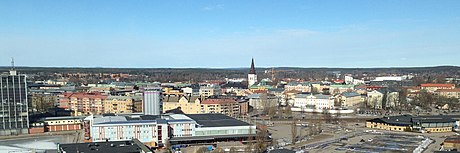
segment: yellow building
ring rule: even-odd
[[[183,95],[183,94],[180,90],[176,90],[172,88],[168,87],[164,87],[166,88],[163,88],[163,94],[170,95],[177,95],[175,96]]]
[[[107,113],[132,113],[133,111],[133,99],[132,97],[124,96],[109,96],[105,99],[104,104],[104,112]]]
[[[437,89],[434,93],[439,96],[443,96],[449,98],[460,98],[460,88],[457,88],[453,89]]]
[[[169,110],[175,109],[180,107],[181,110],[186,114],[197,114],[201,113],[201,104],[200,106],[201,100],[199,96],[186,96],[168,95],[164,95],[163,98],[162,103],[163,101],[163,112],[165,112]]]
[[[201,102],[201,113],[219,113],[224,114],[230,116],[238,116],[240,113],[240,109],[239,104],[235,99],[227,98],[213,99],[215,98],[211,99],[207,99],[202,101],[204,102]]]
[[[359,106],[363,101],[361,95],[355,92],[345,92],[341,94],[338,97],[339,102],[342,107],[352,107]]]
[[[456,115],[449,115],[427,116],[419,116],[415,117],[408,115],[402,115],[400,116],[395,116],[379,118],[371,119],[366,122],[366,127],[371,128],[384,130],[395,131],[405,131],[426,132],[451,132],[455,124],[458,120],[460,116]]]

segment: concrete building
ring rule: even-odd
[[[133,98],[128,96],[109,96],[105,99],[104,104],[104,112],[107,113],[132,113],[133,111]]]
[[[286,91],[297,90],[295,91],[304,92],[312,92],[312,86],[310,82],[290,82],[284,87]]]
[[[47,132],[66,131],[70,131],[83,129],[82,128],[82,122],[83,118],[81,117],[71,117],[65,116],[67,117],[47,117],[43,119],[44,125],[44,131]]]
[[[362,99],[361,95],[355,92],[345,92],[337,96],[339,97],[337,98],[340,104],[340,106],[345,107],[356,107],[360,105],[363,102]]]
[[[163,112],[174,109],[179,108],[185,113],[188,114],[197,114],[202,112],[201,107],[201,97],[199,96],[184,96],[168,95],[164,95],[163,98]]]
[[[161,88],[144,88],[143,93],[143,111],[144,115],[159,115],[162,113],[163,107],[162,99],[161,94],[162,96],[162,92]]]
[[[455,84],[421,84],[420,86],[422,90],[425,90],[429,92],[434,92],[439,89],[455,89]]]
[[[335,108],[334,103],[334,97],[329,95],[317,94],[316,95],[310,94],[299,94],[298,96],[297,94],[294,103],[294,107],[304,108],[323,109],[333,109]]]
[[[367,104],[370,108],[381,109],[382,107],[382,103],[384,95],[385,94],[376,90],[372,90],[374,91],[367,92]]]
[[[253,107],[255,109],[261,110],[267,108],[271,107],[275,107],[278,106],[279,102],[279,98],[273,95],[268,94],[264,93],[259,93],[261,94],[252,94],[248,96],[249,100],[249,105]]]
[[[246,90],[247,90],[247,86],[241,82],[227,82],[221,86],[222,90],[222,93],[227,94],[225,95],[233,94],[237,96],[242,96],[244,95]]]
[[[10,74],[0,74],[0,101],[1,99],[0,108],[0,136],[8,135],[27,134],[29,126],[28,111],[27,79],[26,75],[18,74],[14,68],[14,67],[10,70]]]
[[[350,84],[351,85],[334,84],[332,85],[330,85],[329,88],[329,92],[332,94],[339,94],[345,92],[350,92],[354,90],[354,85]]]
[[[219,85],[211,84],[208,84],[200,86],[199,93],[200,96],[205,97],[213,96],[217,96],[222,94],[221,91],[222,91],[220,86]]]
[[[373,80],[371,81],[401,81],[405,79],[404,77],[400,76],[386,76],[382,77],[377,77]]]
[[[201,102],[201,113],[219,113],[224,114],[230,116],[238,116],[240,113],[239,107],[239,103],[234,99],[230,98],[208,98],[210,99],[206,99]]]
[[[174,144],[211,143],[219,141],[239,141],[247,139],[251,136],[255,136],[256,128],[252,125],[221,114],[169,114],[171,115],[151,116],[153,115],[139,116],[91,116],[86,118],[85,122],[89,127],[87,132],[86,130],[87,140],[91,142],[120,141],[124,141],[136,139],[150,147],[159,147],[163,146],[167,143]]]
[[[248,74],[248,87],[252,86],[253,85],[258,81],[257,79],[257,75],[255,69],[254,63],[254,59],[252,59],[251,64],[250,72]]]
[[[456,88],[452,89],[438,89],[434,92],[435,94],[435,95],[439,96],[443,96],[449,98],[460,98],[460,88]]]
[[[67,92],[62,94],[58,95],[58,107],[74,111],[75,116],[76,115],[91,114],[100,114],[104,113],[104,105],[103,103],[107,96],[100,93],[96,93],[76,92]]]

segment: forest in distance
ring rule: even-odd
[[[140,81],[158,81],[162,82],[175,81],[182,81],[189,80],[193,81],[214,80],[220,80],[224,78],[245,78],[250,68],[165,68],[92,68],[70,67],[16,67],[19,73],[41,76],[44,79],[55,79],[52,75],[61,74],[64,76],[74,73],[84,73],[92,75],[105,74],[129,74],[130,76],[129,80],[124,81],[131,81],[135,80]],[[256,71],[260,78],[270,78],[274,76],[279,79],[286,78],[292,78],[308,80],[324,79],[325,77],[332,76],[338,72],[342,74],[351,74],[355,77],[374,76],[405,75],[410,74],[426,79],[444,77],[458,78],[460,75],[460,67],[456,66],[438,66],[434,67],[405,67],[383,68],[308,68],[290,67],[256,68]],[[5,67],[0,67],[0,72],[7,72],[11,67],[3,66]]]

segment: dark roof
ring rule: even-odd
[[[170,139],[170,141],[175,142],[188,141],[205,140],[212,140],[220,138],[246,138],[250,136],[257,136],[254,134],[234,134],[230,135],[218,135],[202,136],[184,137],[174,137]]]
[[[394,116],[388,117],[377,118],[369,120],[368,121],[380,123],[384,123],[394,125],[403,126],[407,126],[412,125],[411,118],[412,120],[412,116],[410,115],[402,115],[398,116]]]
[[[138,145],[132,141],[111,141],[109,142],[98,142],[84,143],[64,144],[60,144],[59,147],[60,150],[71,153],[81,152],[88,153],[136,153],[140,153],[142,149],[140,148],[143,147]]]
[[[254,63],[254,59],[252,58],[250,71],[249,74],[256,74],[255,69]]]
[[[361,95],[355,92],[343,92],[342,95],[346,97],[352,97],[361,96]]]
[[[413,122],[430,123],[445,123],[458,121],[460,116],[458,115],[435,115],[433,116],[420,116],[412,118]]]
[[[203,127],[215,127],[234,126],[248,126],[252,124],[250,124],[225,115],[223,114],[185,114],[185,115],[194,120],[200,125]]]
[[[393,125],[406,126],[413,125],[411,124],[415,122],[428,123],[445,123],[454,122],[460,120],[460,115],[443,115],[423,116],[414,116],[416,117],[409,115],[401,115],[399,116],[394,116],[378,118],[373,119],[369,120],[368,121],[380,123],[384,123]]]
[[[247,89],[247,85],[242,83],[243,82],[229,82],[227,83],[222,85],[221,88],[233,88],[231,87],[236,88],[243,89]]]
[[[177,108],[169,110],[166,110],[165,113],[180,114],[185,114],[181,109],[181,107],[177,107]]]
[[[159,115],[144,115],[139,117],[143,120],[152,120],[161,119],[161,116]]]

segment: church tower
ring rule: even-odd
[[[252,58],[251,66],[250,71],[248,75],[248,87],[254,85],[257,81],[257,76],[255,70],[254,63],[254,59]]]

